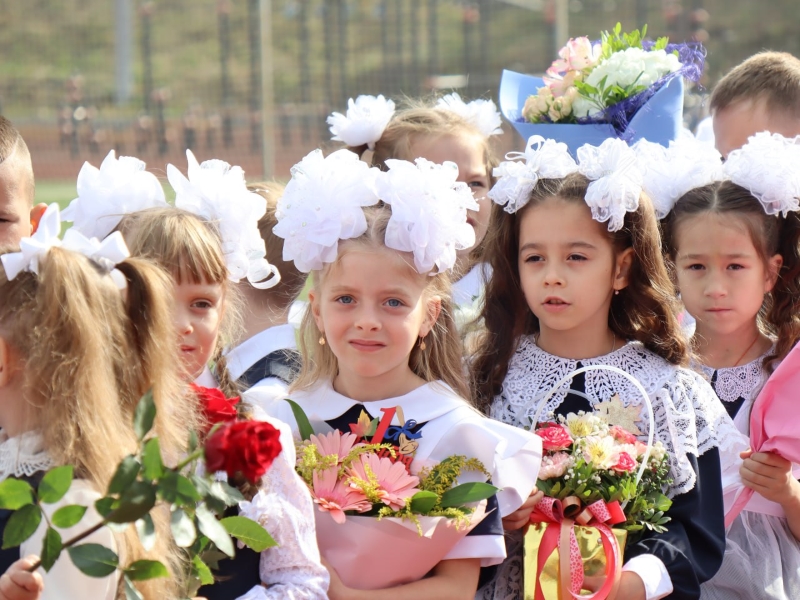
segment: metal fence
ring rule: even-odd
[[[73,178],[84,159],[96,164],[109,149],[139,156],[158,170],[168,162],[184,165],[183,150],[189,146],[202,159],[216,156],[244,166],[251,180],[267,174],[286,178],[291,163],[329,138],[324,116],[345,107],[347,98],[362,93],[383,93],[396,99],[455,89],[467,97],[495,97],[502,68],[534,73],[544,71],[567,36],[596,35],[620,21],[627,30],[648,23],[650,34],[703,41],[709,50],[705,87],[747,56],[765,47],[800,54],[800,29],[795,0],[776,0],[760,3],[745,0],[273,0],[1,0],[0,9],[0,109],[17,124],[30,145],[38,178]],[[702,95],[696,91],[686,101],[690,126],[703,112]],[[521,142],[508,126],[501,148],[518,147]],[[269,142],[265,156],[262,142],[265,123]]]

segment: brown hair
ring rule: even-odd
[[[255,183],[247,187],[251,191],[257,193],[267,200],[267,211],[258,223],[258,229],[267,249],[267,259],[278,269],[281,279],[277,285],[266,290],[257,290],[274,302],[277,308],[284,309],[291,305],[302,291],[307,279],[307,275],[296,268],[293,261],[283,261],[283,254],[284,239],[273,233],[273,229],[278,223],[276,213],[277,204],[284,192],[285,186],[277,182],[271,181]]]
[[[725,215],[739,219],[743,223],[758,254],[766,266],[769,259],[779,253],[783,260],[775,285],[765,298],[758,316],[761,328],[776,338],[775,350],[763,359],[763,368],[770,374],[800,339],[800,313],[797,308],[800,295],[800,218],[795,211],[784,217],[767,215],[759,201],[746,189],[729,181],[723,181],[692,190],[680,198],[663,222],[665,252],[673,263],[677,254],[677,234],[681,224],[692,217],[703,214]]]
[[[8,160],[15,161],[21,175],[28,187],[26,196],[29,204],[33,204],[35,193],[35,182],[32,165],[31,156],[27,145],[19,132],[7,118],[0,116],[0,165]]]
[[[214,224],[184,210],[171,207],[144,210],[125,216],[119,226],[127,242],[132,255],[153,261],[170,273],[178,284],[184,282],[217,284],[222,286],[224,307],[220,332],[212,359],[221,390],[229,397],[239,395],[238,388],[228,373],[223,350],[235,340],[239,324],[238,295],[228,279],[228,271],[222,250],[219,232]]]
[[[472,362],[472,380],[478,408],[486,414],[495,396],[500,394],[510,361],[521,336],[539,333],[539,321],[527,305],[522,290],[518,268],[520,220],[528,209],[552,198],[584,205],[589,179],[578,173],[560,179],[542,179],[535,185],[525,206],[514,214],[508,214],[498,204],[493,207],[488,254],[493,272],[485,291],[485,301],[480,318],[484,320],[486,329],[479,345],[479,351]],[[676,294],[662,256],[658,225],[650,199],[642,194],[637,211],[626,213],[623,228],[607,235],[617,253],[632,247],[634,251],[629,276],[629,285],[618,295],[613,295],[607,324],[619,338],[639,341],[647,348],[670,363],[677,365],[685,364],[688,358],[687,345],[681,334],[677,318]]]
[[[712,113],[742,101],[765,101],[767,110],[773,113],[787,114],[800,118],[800,59],[786,52],[762,52],[752,56],[734,68],[721,79],[712,92],[709,106]]]
[[[100,494],[106,490],[118,464],[128,454],[136,451],[137,442],[132,429],[132,412],[123,382],[135,384],[138,392],[148,383],[136,380],[136,366],[122,374],[137,352],[136,345],[151,346],[143,338],[159,331],[148,326],[130,335],[142,322],[132,314],[151,315],[162,319],[160,306],[167,306],[168,299],[151,295],[161,288],[157,269],[138,261],[126,261],[121,266],[128,280],[128,293],[146,306],[126,306],[121,293],[104,270],[84,256],[59,248],[53,248],[39,262],[38,275],[24,271],[10,281],[0,269],[0,333],[19,354],[23,365],[23,387],[28,408],[28,426],[41,430],[47,454],[58,464],[74,466],[76,478],[84,479]],[[146,558],[166,560],[174,577],[135,583],[148,600],[176,597],[182,571],[179,552],[169,544],[167,512],[155,510],[152,514],[158,530],[156,546],[147,553],[143,548],[133,527],[117,535],[122,554],[131,561]],[[157,380],[152,385],[164,393]]]
[[[469,394],[463,371],[461,342],[453,316],[453,307],[450,295],[450,280],[446,272],[432,276],[416,274],[426,279],[426,297],[438,296],[441,300],[441,313],[426,339],[426,350],[422,349],[416,344],[409,355],[409,366],[416,375],[428,382],[440,380],[448,385],[463,398],[468,398]],[[331,381],[338,372],[338,361],[328,344],[320,345],[318,341],[320,335],[309,306],[301,324],[299,346],[303,359],[301,371],[291,389],[308,389],[322,381]],[[386,250],[385,235],[391,211],[387,204],[364,209],[368,227],[366,232],[358,238],[340,241],[337,261],[312,274],[313,289],[318,289],[331,269],[351,247],[357,245]],[[416,271],[410,263],[408,268]]]

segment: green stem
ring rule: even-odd
[[[180,472],[184,467],[193,461],[197,459],[202,457],[204,452],[202,448],[200,448],[186,458],[182,461],[172,470],[176,472]]]
[[[62,544],[62,550],[70,547],[76,544],[100,529],[109,523],[104,519],[99,522],[85,531],[71,538]],[[41,566],[41,558],[28,569],[28,572],[33,572]]]

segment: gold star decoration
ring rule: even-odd
[[[637,436],[644,434],[637,426],[636,423],[642,420],[642,405],[625,407],[622,403],[618,394],[614,394],[609,401],[597,404],[595,408],[599,415],[605,417],[610,425],[616,425]]]

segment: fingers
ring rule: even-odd
[[[785,471],[791,469],[792,463],[774,452],[755,452],[748,458],[751,460],[761,464],[781,469]]]
[[[740,452],[740,458],[745,459],[750,458],[750,457],[753,453],[752,449],[748,448],[746,451]]]
[[[6,572],[0,578],[0,600],[37,600],[43,590],[44,586],[41,575],[37,572],[32,573],[28,571],[38,559],[34,556],[30,556],[19,560],[12,564]]]

